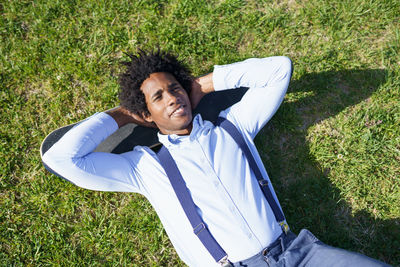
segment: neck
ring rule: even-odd
[[[170,135],[175,134],[180,136],[189,135],[190,135],[191,132],[193,127],[193,123],[191,121],[190,123],[186,128],[177,130],[174,130],[160,129],[160,132],[165,135]]]

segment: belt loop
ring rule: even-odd
[[[286,250],[284,242],[284,238],[282,237],[280,237],[279,240],[280,240],[281,248],[282,253]]]

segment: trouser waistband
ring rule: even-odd
[[[345,267],[350,266],[377,267],[385,267],[389,265],[361,254],[329,246],[318,240],[312,233],[305,229],[302,229],[298,236],[290,232],[285,236],[281,236],[264,250],[251,258],[233,264],[233,266],[248,266],[246,267],[265,266],[273,267],[282,266],[298,266],[302,263],[306,263],[305,265],[312,267],[329,266],[341,266]]]
[[[296,235],[290,231],[286,232],[288,233],[283,233],[271,244],[260,252],[263,256],[267,256],[269,254],[279,255],[280,254],[286,250],[286,249],[289,245],[296,237]]]
[[[287,232],[289,233],[283,233],[273,242],[265,248],[255,255],[245,260],[233,263],[233,266],[242,266],[248,262],[252,262],[254,258],[257,258],[261,256],[274,255],[279,255],[285,251],[286,249],[290,244],[296,237],[296,235],[290,231]]]

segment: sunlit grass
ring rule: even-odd
[[[38,149],[43,138],[54,129],[117,105],[117,77],[124,52],[159,46],[175,53],[186,62],[195,75],[210,72],[214,64],[224,64],[252,57],[287,55],[293,60],[295,72],[285,102],[273,119],[256,138],[256,142],[275,187],[292,229],[296,232],[305,227],[329,244],[360,252],[395,265],[400,263],[400,82],[400,3],[394,0],[380,1],[238,1],[27,1],[2,1],[0,23],[0,123],[0,260],[3,265],[97,265],[174,266],[183,264],[178,258],[149,203],[139,195],[115,193],[92,192],[78,188],[46,172],[42,166]]]

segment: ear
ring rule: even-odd
[[[142,118],[147,122],[151,123],[154,122],[150,113],[146,114],[144,111],[142,114]]]

